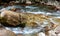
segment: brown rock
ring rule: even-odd
[[[15,33],[14,33],[11,31],[7,30],[2,26],[0,24],[0,36],[16,36]]]

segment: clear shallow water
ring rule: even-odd
[[[49,12],[53,12],[51,13],[56,12],[56,10],[52,10],[48,8],[51,6],[41,6],[43,5],[37,6],[32,5],[30,6],[25,6],[15,5],[13,6],[9,6],[5,8],[8,9],[8,10],[12,8],[18,8],[22,9],[26,12],[30,11],[31,12],[42,12],[40,11]],[[2,6],[0,6],[0,9],[4,7]]]

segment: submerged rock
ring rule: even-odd
[[[52,23],[50,22],[52,21],[49,19],[54,17],[50,16],[47,16],[42,14],[38,14],[26,13],[20,13],[9,11],[4,11],[4,14],[6,15],[2,16],[4,17],[0,16],[2,19],[1,18],[0,23],[2,23],[4,25],[9,25],[14,26],[21,25],[19,26],[24,28],[26,26],[31,27],[35,27],[43,25],[47,25],[52,24],[53,23],[54,25],[55,23],[52,22]],[[2,14],[2,13],[1,12],[1,14]],[[54,19],[52,19],[52,20],[53,20]],[[54,22],[55,22],[55,21],[54,20]],[[45,24],[45,22],[46,22],[46,23]],[[58,23],[58,22],[57,21],[57,23]]]

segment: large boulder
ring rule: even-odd
[[[20,23],[19,18],[20,16],[18,15],[20,14],[12,11],[8,11],[4,10],[6,11],[1,12],[0,19],[0,23],[4,24],[4,23],[8,25],[8,24],[14,26],[21,24]]]
[[[42,14],[38,14],[26,13],[19,13],[10,11],[6,11],[6,10],[1,13],[1,18],[0,23],[2,23],[4,25],[8,25],[15,26],[19,25],[23,27],[24,26],[25,27],[26,26],[31,27],[35,27],[43,25],[53,24],[52,23],[54,24],[56,24],[52,22],[51,24],[51,22],[50,18],[51,18],[53,17],[51,16],[47,16]],[[3,14],[3,12],[4,12],[4,13]],[[3,16],[2,17],[2,15],[3,15]],[[54,19],[52,19],[52,20],[53,20]],[[55,22],[55,21],[54,20],[54,22]]]

